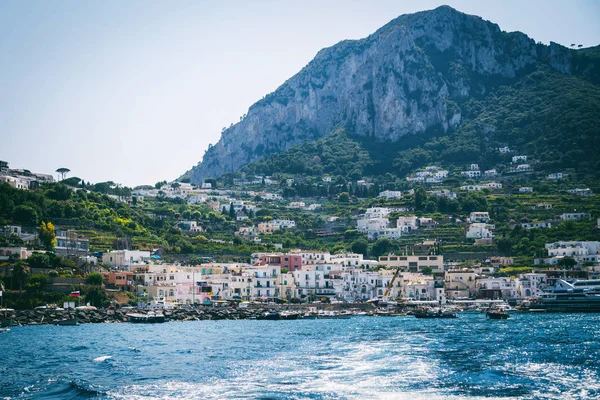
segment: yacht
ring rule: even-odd
[[[538,305],[536,303],[536,308],[541,308],[548,311],[563,312],[600,312],[600,281],[596,280],[577,280],[571,283],[561,279],[559,279],[553,288],[547,289],[542,295]]]

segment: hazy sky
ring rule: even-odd
[[[111,180],[130,186],[174,179],[200,161],[208,144],[217,142],[222,128],[238,121],[253,103],[275,89],[309,62],[319,50],[343,40],[365,37],[398,15],[448,4],[461,11],[491,20],[507,31],[521,30],[537,41],[590,46],[600,44],[600,1],[534,1],[530,0],[476,1],[325,0],[233,1],[99,1],[35,1],[5,0],[0,2],[0,160],[7,160],[12,168],[26,168],[36,172],[52,173],[59,167],[71,168],[71,174],[92,182]]]

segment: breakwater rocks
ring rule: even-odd
[[[6,316],[0,314],[0,319],[11,319],[14,325],[28,325],[55,324],[60,321],[69,320],[76,318],[80,324],[91,323],[116,323],[128,321],[126,314],[131,313],[139,313],[143,314],[156,311],[165,315],[167,321],[227,320],[253,319],[267,312],[277,312],[286,311],[302,313],[306,312],[310,306],[320,309],[357,308],[363,310],[372,310],[373,306],[369,304],[346,304],[342,307],[333,306],[325,304],[312,304],[310,305],[256,305],[246,308],[200,306],[193,308],[166,310],[126,309],[69,310],[55,309],[31,310],[19,310],[8,312]]]

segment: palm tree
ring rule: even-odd
[[[63,168],[56,169],[58,170],[54,171],[61,175],[61,180],[63,180],[65,179],[65,175],[69,172],[70,172],[70,169],[62,167]]]

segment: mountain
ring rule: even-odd
[[[240,122],[225,130],[219,142],[207,150],[202,161],[183,176],[194,183],[232,171],[264,157],[325,136],[340,126],[349,134],[375,143],[399,143],[414,135],[446,137],[462,130],[471,133],[470,151],[476,158],[480,153],[482,145],[481,136],[501,130],[505,133],[495,136],[508,144],[519,141],[522,146],[533,144],[517,136],[520,128],[535,142],[541,139],[539,130],[549,118],[556,120],[563,116],[550,113],[540,104],[538,110],[530,110],[516,122],[511,109],[523,96],[535,99],[531,87],[544,86],[546,91],[553,92],[553,82],[578,86],[584,93],[572,91],[567,103],[555,104],[555,111],[563,112],[569,104],[582,103],[588,112],[583,116],[585,122],[575,121],[585,131],[574,149],[586,152],[581,143],[591,143],[593,150],[598,148],[598,130],[589,124],[595,122],[599,113],[597,98],[600,75],[600,57],[598,47],[574,51],[554,43],[546,46],[519,32],[504,32],[496,25],[479,17],[465,14],[444,5],[436,9],[398,17],[368,37],[360,40],[342,42],[320,51],[308,65],[273,92],[254,104]],[[502,117],[495,100],[501,100],[506,108]],[[507,131],[506,119],[511,120],[517,132]],[[498,111],[495,119],[487,115],[488,106]],[[501,95],[501,90],[508,91],[511,102]],[[534,135],[527,130],[537,124]],[[593,101],[587,105],[585,92]],[[571,117],[581,112],[571,110]],[[574,158],[582,158],[578,151]]]

